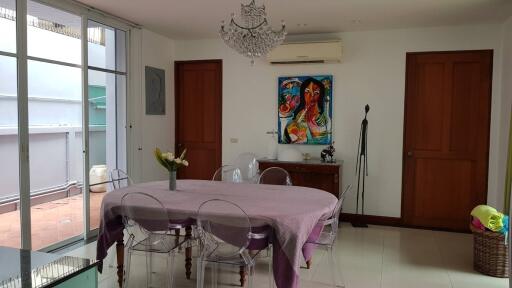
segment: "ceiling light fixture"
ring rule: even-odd
[[[226,44],[226,45],[235,50],[239,53],[251,59],[251,64],[254,64],[255,59],[266,55],[274,48],[283,42],[286,35],[285,24],[282,20],[282,25],[280,31],[274,31],[268,21],[264,5],[256,7],[255,0],[252,0],[248,5],[241,4],[240,22],[235,21],[235,14],[232,12],[230,22],[226,25],[223,20],[219,34]]]

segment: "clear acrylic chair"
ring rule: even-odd
[[[220,181],[234,183],[241,183],[242,181],[242,177],[240,169],[234,166],[230,165],[225,165],[216,170],[216,171],[213,176],[212,181]]]
[[[291,186],[293,185],[289,174],[285,169],[278,167],[269,167],[263,171],[259,177],[258,182],[260,184],[283,185]]]
[[[124,264],[125,272],[123,282],[123,287],[129,287],[131,260],[133,252],[140,252],[145,253],[146,259],[147,287],[151,287],[153,269],[153,254],[166,254],[167,258],[167,275],[166,279],[167,287],[173,287],[174,258],[176,249],[182,243],[176,243],[176,238],[169,233],[169,217],[167,211],[161,202],[153,196],[146,193],[138,192],[133,192],[123,195],[121,202],[121,206],[123,218],[123,223],[128,233],[128,240],[125,246],[127,251]]]
[[[329,264],[331,276],[331,279],[333,287],[340,287],[338,280],[338,275],[340,272],[336,258],[336,242],[338,233],[339,223],[339,219],[342,208],[343,203],[347,193],[351,190],[351,185],[348,185],[341,195],[340,195],[335,207],[330,216],[326,219],[319,222],[323,227],[321,232],[319,236],[316,240],[308,239],[306,244],[312,244],[319,248],[326,250],[329,254]]]
[[[197,287],[200,288],[204,287],[204,282],[206,265],[211,264],[212,279],[213,287],[217,287],[219,265],[228,265],[238,267],[244,267],[249,274],[248,285],[249,288],[253,287],[254,270],[256,254],[250,254],[248,248],[252,240],[263,239],[260,237],[268,237],[268,235],[252,233],[252,226],[248,216],[241,207],[232,202],[218,199],[212,199],[201,204],[197,213],[197,230],[201,243],[201,249],[197,267]],[[273,274],[269,275],[273,280]]]
[[[133,182],[126,172],[120,169],[115,169],[110,172],[110,174],[111,182],[113,186],[114,189],[118,189],[129,186],[133,184]]]
[[[258,167],[258,163],[256,154],[248,152],[246,152],[239,155],[234,161],[233,166],[239,168],[241,172],[243,182],[256,183],[259,168]]]

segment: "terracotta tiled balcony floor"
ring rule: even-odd
[[[37,250],[78,235],[83,234],[83,195],[78,195],[32,206],[31,209],[32,249]],[[20,248],[20,219],[19,210],[11,212],[0,214],[0,246],[4,246]],[[101,203],[105,193],[91,193],[90,202],[90,209],[91,229],[99,228],[99,216]]]

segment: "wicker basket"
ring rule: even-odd
[[[474,257],[474,269],[479,272],[490,276],[504,278],[509,276],[508,246],[506,242],[505,237],[502,233],[487,231],[481,231],[474,228],[471,224],[470,228],[474,236],[474,245],[473,249]]]

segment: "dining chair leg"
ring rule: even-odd
[[[149,263],[150,279],[150,283],[152,278],[153,277],[152,275],[156,273],[153,268],[153,253],[149,253]]]
[[[201,254],[201,252],[202,252],[204,248],[204,244],[200,241],[197,243],[199,243],[198,246],[198,251],[197,251],[199,258]]]
[[[338,264],[336,258],[337,257],[336,252],[335,244],[328,248],[330,256],[329,255],[330,261],[329,265],[330,267],[332,280],[332,284],[334,288],[339,287],[338,284],[338,273],[339,269]]]
[[[249,265],[248,268],[249,272],[248,287],[249,288],[253,288],[254,283],[255,271],[255,265]]]
[[[174,251],[172,251],[168,254],[167,261],[167,269],[168,275],[167,279],[168,283],[167,287],[171,288],[172,287],[174,286],[175,259],[175,255]]]
[[[204,286],[205,269],[206,263],[199,257],[197,260],[197,279],[196,283],[197,283],[196,287],[199,288],[203,288]]]
[[[125,269],[124,274],[122,287],[127,288],[125,287],[129,287],[129,282],[131,258],[131,252],[128,248],[128,250],[126,254],[126,259],[124,265]]]
[[[150,252],[145,252],[146,256],[146,280],[147,284],[146,287],[151,287],[151,276],[152,272],[151,267],[152,253]]]
[[[274,287],[274,283],[273,266],[273,255],[272,250],[267,248],[267,255],[269,260],[267,261],[269,262],[268,267],[269,287],[272,288]]]
[[[218,263],[212,263],[211,271],[212,273],[212,286],[213,288],[217,288],[218,286]]]

